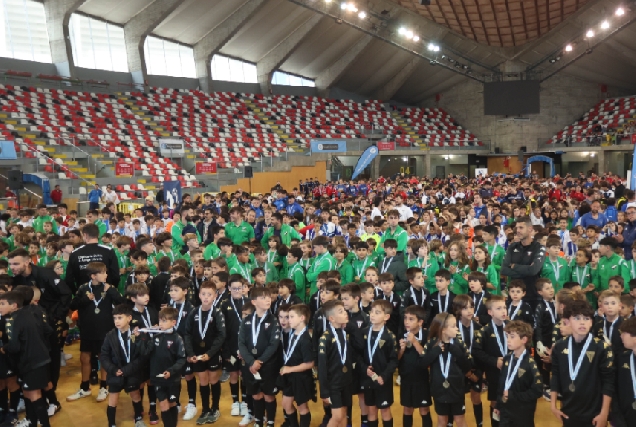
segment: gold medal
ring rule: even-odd
[[[346,366],[343,366],[342,371],[343,373],[347,373],[348,370]]]
[[[252,354],[256,355],[257,353],[257,349],[255,348],[253,349],[252,350]]]
[[[200,345],[203,349],[206,345],[205,341],[201,341]]]
[[[99,314],[100,313],[100,309],[99,308],[95,308],[95,314]]]
[[[450,387],[450,383],[448,381],[444,381],[443,386],[444,388],[448,388]]]
[[[575,383],[571,383],[569,387],[569,391],[571,392],[575,392],[576,388],[574,384]]]

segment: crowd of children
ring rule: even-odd
[[[596,200],[578,205],[560,199],[561,184],[537,191],[547,204],[520,203],[526,199],[485,196],[463,183],[438,191],[408,181],[397,183],[387,195],[384,181],[357,187],[356,193],[335,203],[293,202],[281,189],[270,199],[206,194],[193,202],[188,194],[174,212],[162,206],[158,218],[138,208],[132,215],[116,212],[112,206],[89,211],[84,220],[61,204],[51,215],[45,205],[35,211],[11,209],[0,217],[0,226],[7,234],[0,244],[0,319],[3,329],[0,357],[0,418],[8,425],[45,426],[61,407],[55,393],[70,328],[79,327],[81,378],[78,391],[65,399],[70,403],[92,395],[91,384],[99,386],[96,401],[107,401],[106,416],[109,427],[117,426],[116,412],[122,390],[131,396],[136,427],[145,427],[145,399],[149,424],[177,425],[179,418],[209,424],[235,416],[239,425],[309,427],[313,418],[307,403],[320,400],[324,410],[314,424],[328,427],[393,425],[394,389],[397,380],[403,427],[413,427],[416,411],[424,427],[433,426],[432,405],[439,426],[466,426],[466,402],[470,401],[476,425],[483,424],[482,394],[486,394],[491,426],[533,426],[537,400],[544,396],[558,420],[568,426],[636,425],[636,322],[633,318],[636,293],[636,242],[628,255],[622,251],[626,226],[597,225]],[[532,222],[532,239],[544,246],[546,255],[537,283],[501,275],[508,245],[516,240],[514,222]],[[101,247],[110,247],[117,260],[117,278],[103,262],[87,261],[81,268],[84,282],[66,286],[64,279],[90,227],[98,227]],[[443,203],[449,196],[474,200],[473,204]],[[220,399],[231,399],[230,414],[221,414]],[[26,417],[18,422],[20,398],[25,402]],[[221,382],[229,382],[230,396],[222,395]],[[278,402],[285,418],[275,425]],[[181,409],[180,395],[187,394],[187,405]],[[412,202],[416,188],[423,204]],[[636,203],[626,208],[630,216],[636,212]],[[527,301],[527,291],[542,300]],[[612,199],[604,211],[611,213]],[[353,395],[359,399],[354,412]]]

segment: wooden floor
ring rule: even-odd
[[[98,404],[95,399],[99,386],[92,386],[93,395],[75,402],[66,402],[66,396],[72,394],[78,390],[80,381],[79,356],[79,343],[75,342],[72,346],[65,347],[65,352],[72,354],[73,358],[67,362],[67,366],[62,368],[57,394],[63,409],[51,419],[51,426],[56,427],[108,427],[106,415],[107,400]],[[229,389],[229,383],[223,383],[220,409],[222,417],[215,424],[222,427],[237,426],[242,417],[234,417],[230,416],[231,399]],[[133,414],[131,400],[126,394],[122,393],[117,412],[117,427],[134,427]],[[550,411],[550,404],[543,399],[539,399],[535,421],[538,426],[545,427],[555,427],[560,426]],[[396,385],[395,390],[396,402],[393,407],[394,427],[402,427],[402,413],[401,408],[397,402],[399,398],[399,391]],[[318,403],[309,402],[313,416],[312,426],[318,426],[322,418],[322,406]],[[475,422],[472,413],[472,405],[467,398],[467,417],[468,426],[475,427]],[[488,405],[485,392],[483,393],[484,409],[484,427],[490,426],[490,420],[488,414]],[[354,398],[354,426],[359,426],[359,412],[357,408],[357,398]],[[183,413],[179,416],[179,426],[196,426],[195,419],[187,422],[181,420]],[[282,423],[282,409],[279,396],[278,414],[276,421],[276,427]],[[187,403],[187,394],[184,383],[181,399],[183,408]],[[147,397],[144,401],[145,416],[144,421],[149,426],[147,415],[148,408]],[[416,415],[414,423],[415,427],[421,427],[421,419]],[[197,404],[200,412],[199,394],[197,389]],[[437,418],[433,414],[434,426]]]

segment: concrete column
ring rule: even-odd
[[[232,14],[195,44],[194,49],[194,54],[197,78],[199,79],[201,91],[212,92],[211,60],[214,54],[218,52],[240,29],[255,13],[260,7],[264,4],[265,0],[247,0]]]
[[[432,177],[431,162],[431,156],[430,154],[426,154],[424,160],[425,165],[424,170],[424,176],[428,176],[430,178]]]
[[[604,174],[607,169],[605,151],[600,149],[597,153],[598,169],[598,175],[601,176]]]
[[[369,35],[363,35],[360,40],[349,49],[344,55],[328,68],[319,74],[315,80],[318,95],[321,97],[328,97],[329,90],[333,84],[339,80],[353,62],[359,55],[369,44],[373,39],[373,37]]]
[[[387,101],[389,101],[394,94],[400,89],[415,70],[424,60],[420,57],[415,57],[400,70],[394,77],[375,92],[372,98]]]
[[[312,14],[314,15],[296,29],[292,33],[258,61],[257,66],[257,74],[262,93],[265,95],[271,94],[271,80],[274,71],[278,69],[293,52],[298,45],[305,37],[313,27],[314,28],[324,16],[320,14]]]
[[[69,25],[71,14],[77,10],[86,0],[44,0],[44,6],[53,64],[56,66],[58,75],[66,77],[75,77],[75,69],[72,46],[70,38]]]
[[[147,70],[144,47],[147,36],[173,12],[181,2],[180,0],[156,0],[126,23],[124,27],[124,33],[128,62],[128,66],[134,83],[143,84],[147,79]]]

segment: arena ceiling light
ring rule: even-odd
[[[359,11],[358,17],[361,19],[365,19],[367,15],[366,12],[362,11],[360,13]]]
[[[439,52],[440,51],[440,47],[437,45],[433,43],[429,43],[427,47],[429,51],[435,52]],[[445,59],[445,57],[442,58]]]
[[[615,14],[617,16],[623,16],[625,14],[625,10],[621,7],[620,7],[616,9]]]
[[[605,30],[610,28],[610,25],[608,21],[606,20],[602,22],[600,27]]]
[[[411,39],[415,42],[419,41],[420,39],[421,38],[417,35],[414,35],[413,39]]]
[[[567,52],[571,52],[573,50],[573,46],[570,44],[569,44],[565,46],[565,51]]]
[[[590,29],[590,30],[587,31],[586,36],[588,38],[593,38],[595,35],[594,31]]]

